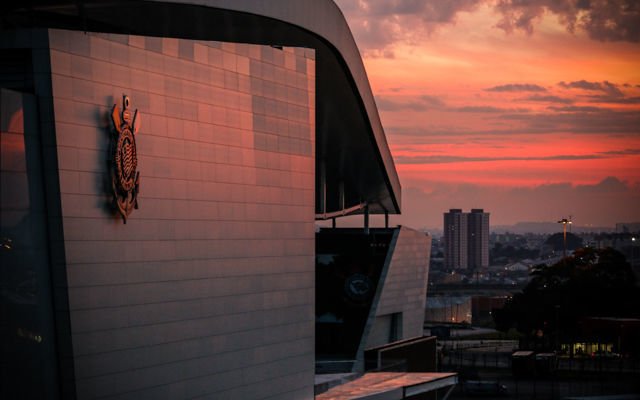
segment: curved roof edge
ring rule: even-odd
[[[311,32],[329,42],[337,51],[343,59],[356,85],[365,108],[374,137],[385,171],[393,200],[399,214],[401,205],[401,187],[393,159],[391,155],[369,82],[359,50],[342,12],[332,0],[272,0],[266,1],[240,0],[151,0],[156,2],[194,5],[224,9],[258,15],[275,19],[294,25]]]

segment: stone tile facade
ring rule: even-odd
[[[424,315],[431,245],[431,237],[422,232],[401,226],[395,232],[389,248],[389,253],[381,274],[380,281],[381,290],[377,293],[373,303],[360,347],[359,354],[366,349],[382,345],[397,340],[423,336]]]
[[[50,30],[51,94],[53,103],[64,242],[64,259],[53,266],[66,272],[77,395],[79,399],[202,398],[313,398],[314,275],[315,63],[313,50],[230,43]],[[110,210],[108,159],[111,109],[115,103],[121,108],[124,93],[141,116],[141,128],[136,137],[140,183],[139,206],[125,223]]]

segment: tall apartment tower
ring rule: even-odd
[[[467,217],[468,235],[467,233],[468,253],[468,267],[472,269],[485,268],[489,266],[489,213],[485,213],[483,209],[472,209]]]
[[[485,213],[483,209],[472,209],[470,213],[466,213],[459,209],[450,209],[448,213],[444,213],[444,244],[445,248],[444,261],[445,268],[450,269],[475,269],[489,266],[489,213]]]
[[[444,241],[445,251],[444,264],[446,269],[466,269],[468,264],[468,217],[467,213],[463,213],[461,209],[450,209],[449,213],[444,213]]]

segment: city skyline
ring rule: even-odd
[[[492,213],[492,224],[507,225],[522,221],[552,221],[572,215],[578,225],[613,226],[618,222],[640,220],[640,211],[634,206],[640,202],[640,34],[640,5],[624,9],[620,3],[607,8],[570,2],[533,1],[524,6],[509,1],[499,2],[472,0],[449,2],[381,2],[337,0],[360,48],[403,188],[403,215],[391,221],[419,227],[440,227],[441,213],[451,208],[483,208]]]

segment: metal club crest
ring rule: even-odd
[[[121,114],[116,103],[114,104],[111,115],[112,120],[115,128],[115,132],[112,136],[110,156],[111,154],[110,170],[114,205],[121,215],[125,224],[128,217],[134,208],[138,209],[138,199],[140,174],[137,170],[137,157],[135,136],[139,130],[140,124],[140,119],[137,109],[132,116],[130,109],[130,101],[128,96],[123,95],[123,109]]]

